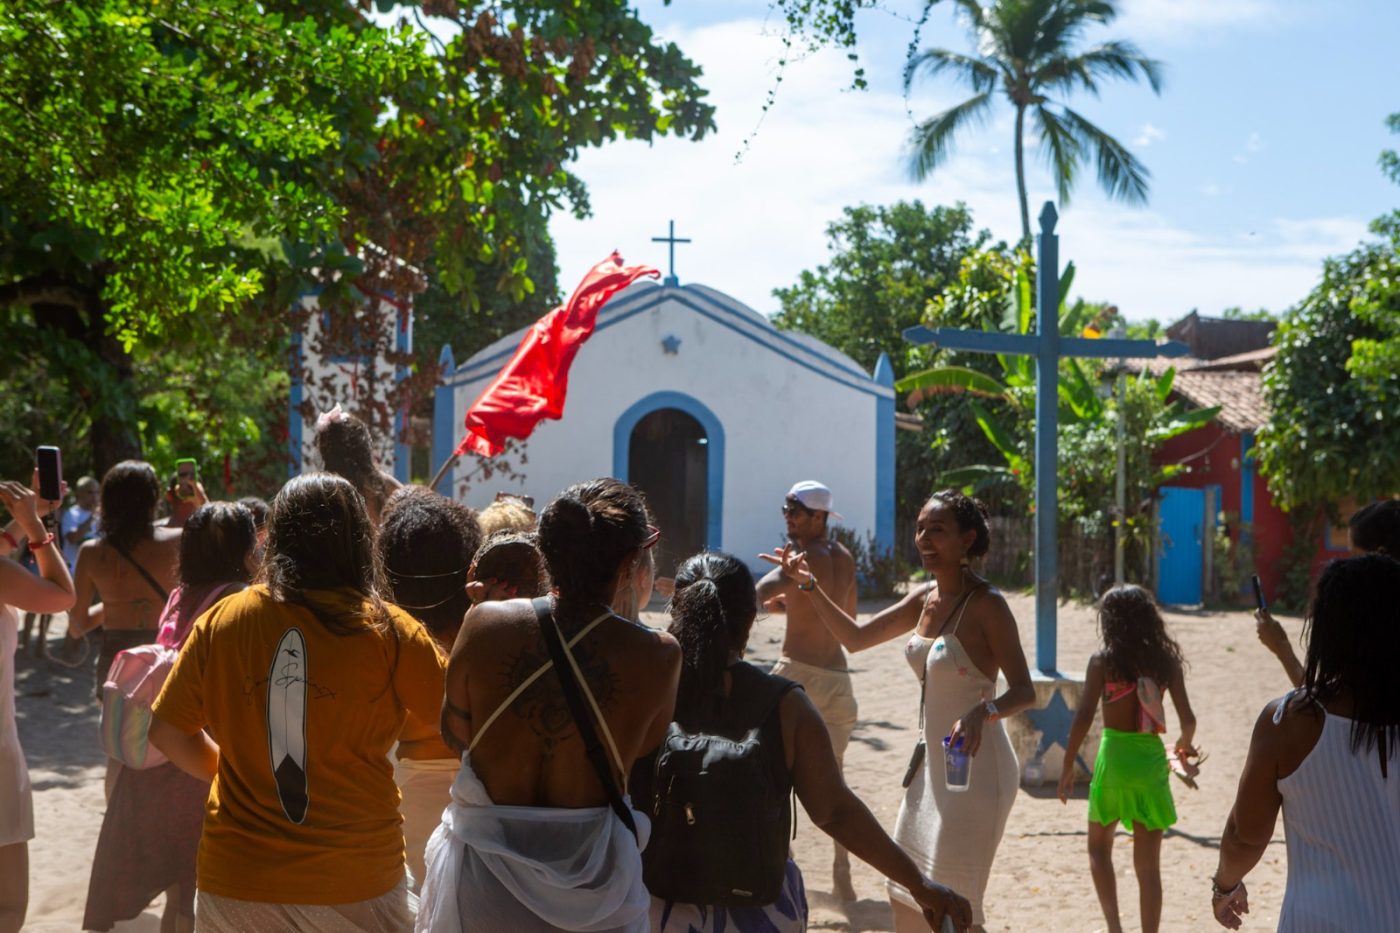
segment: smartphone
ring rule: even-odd
[[[39,471],[39,497],[44,500],[56,502],[62,500],[62,472],[60,447],[52,446],[39,446],[35,452],[36,464]]]
[[[181,498],[186,500],[194,498],[195,492],[195,485],[198,480],[198,469],[196,460],[192,458],[183,458],[176,461],[177,481],[177,493]]]
[[[1266,603],[1262,592],[1262,588],[1259,576],[1255,573],[1251,578],[1257,606],[1260,611],[1267,611]]]

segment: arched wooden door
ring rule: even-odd
[[[642,417],[631,431],[628,448],[628,478],[631,483],[643,492],[662,532],[656,555],[657,575],[671,576],[682,560],[704,549],[706,544],[709,454],[709,437],[700,422],[690,414],[675,408],[660,408]]]

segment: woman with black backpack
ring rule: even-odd
[[[815,824],[851,852],[915,894],[932,929],[967,930],[972,914],[966,898],[924,877],[844,781],[823,720],[797,684],[766,673],[741,660],[757,611],[752,574],[742,562],[727,554],[705,552],[687,559],[676,574],[670,632],[682,646],[683,664],[674,721],[658,752],[638,761],[630,782],[637,805],[652,817],[652,837],[643,854],[644,878],[652,896],[651,928],[655,931],[741,929],[804,930],[808,920],[802,873],[789,857],[794,792]]]

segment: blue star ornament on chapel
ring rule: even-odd
[[[673,335],[669,335],[661,340],[661,344],[664,354],[669,355],[678,355],[681,339]]]

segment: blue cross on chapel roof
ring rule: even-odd
[[[663,281],[664,286],[678,286],[678,279],[675,272],[675,245],[679,243],[688,243],[693,242],[688,238],[676,238],[674,229],[675,224],[673,219],[669,223],[669,233],[667,237],[653,237],[651,242],[663,242],[668,244],[669,255],[668,274]]]
[[[1052,203],[1046,202],[1039,217],[1036,334],[1011,334],[920,326],[904,330],[904,337],[911,342],[962,351],[1034,356],[1036,361],[1035,482],[1036,531],[1035,535],[1036,663],[1041,672],[1052,675],[1056,670],[1057,596],[1058,363],[1061,357],[1133,358],[1184,355],[1189,349],[1184,343],[1110,338],[1098,339],[1063,337],[1059,334],[1059,285],[1058,236],[1053,232],[1058,218]]]

